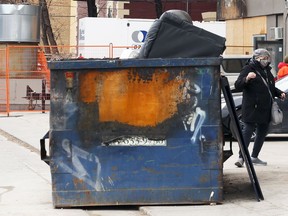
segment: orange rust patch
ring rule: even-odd
[[[87,103],[98,102],[99,108],[99,122],[115,121],[136,126],[155,126],[174,115],[177,111],[177,103],[179,103],[182,98],[182,92],[180,88],[184,81],[180,79],[175,79],[169,80],[169,73],[167,72],[155,70],[151,78],[149,79],[141,79],[137,73],[132,74],[130,70],[127,69],[115,72],[91,72],[80,75],[80,100]]]
[[[96,100],[96,84],[95,80],[96,78],[96,74],[94,73],[88,73],[84,75],[81,75],[80,78],[80,98],[83,102],[90,103],[95,102]]]

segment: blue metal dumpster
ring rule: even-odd
[[[50,130],[49,140],[53,203],[55,207],[122,205],[177,204],[198,204],[221,203],[223,198],[222,136],[220,100],[220,58],[192,58],[182,59],[176,59],[78,60],[56,61],[50,63],[51,77]]]

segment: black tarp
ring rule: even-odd
[[[140,50],[138,58],[182,58],[205,57],[218,57],[224,52],[226,39],[225,38],[195,26],[193,24],[187,17],[186,11],[180,11],[172,10],[164,13],[159,19],[154,22],[149,30],[147,37],[144,44]]]

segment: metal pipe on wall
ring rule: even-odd
[[[287,55],[288,53],[288,47],[286,43],[287,43],[287,34],[288,36],[287,32],[288,30],[287,26],[287,22],[288,16],[287,18],[288,13],[287,15],[288,5],[288,0],[285,0],[285,8],[283,14],[284,24],[283,28],[284,26],[283,32],[284,30],[283,45],[283,57]]]

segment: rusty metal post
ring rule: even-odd
[[[44,78],[42,81],[42,93],[41,97],[42,105],[42,113],[45,113],[45,106],[46,92],[46,81]]]
[[[109,45],[109,58],[113,58],[113,54],[114,56],[113,51],[113,45],[111,42]]]
[[[10,114],[10,79],[9,62],[9,57],[10,53],[9,46],[6,46],[6,108],[7,116],[11,115]]]

